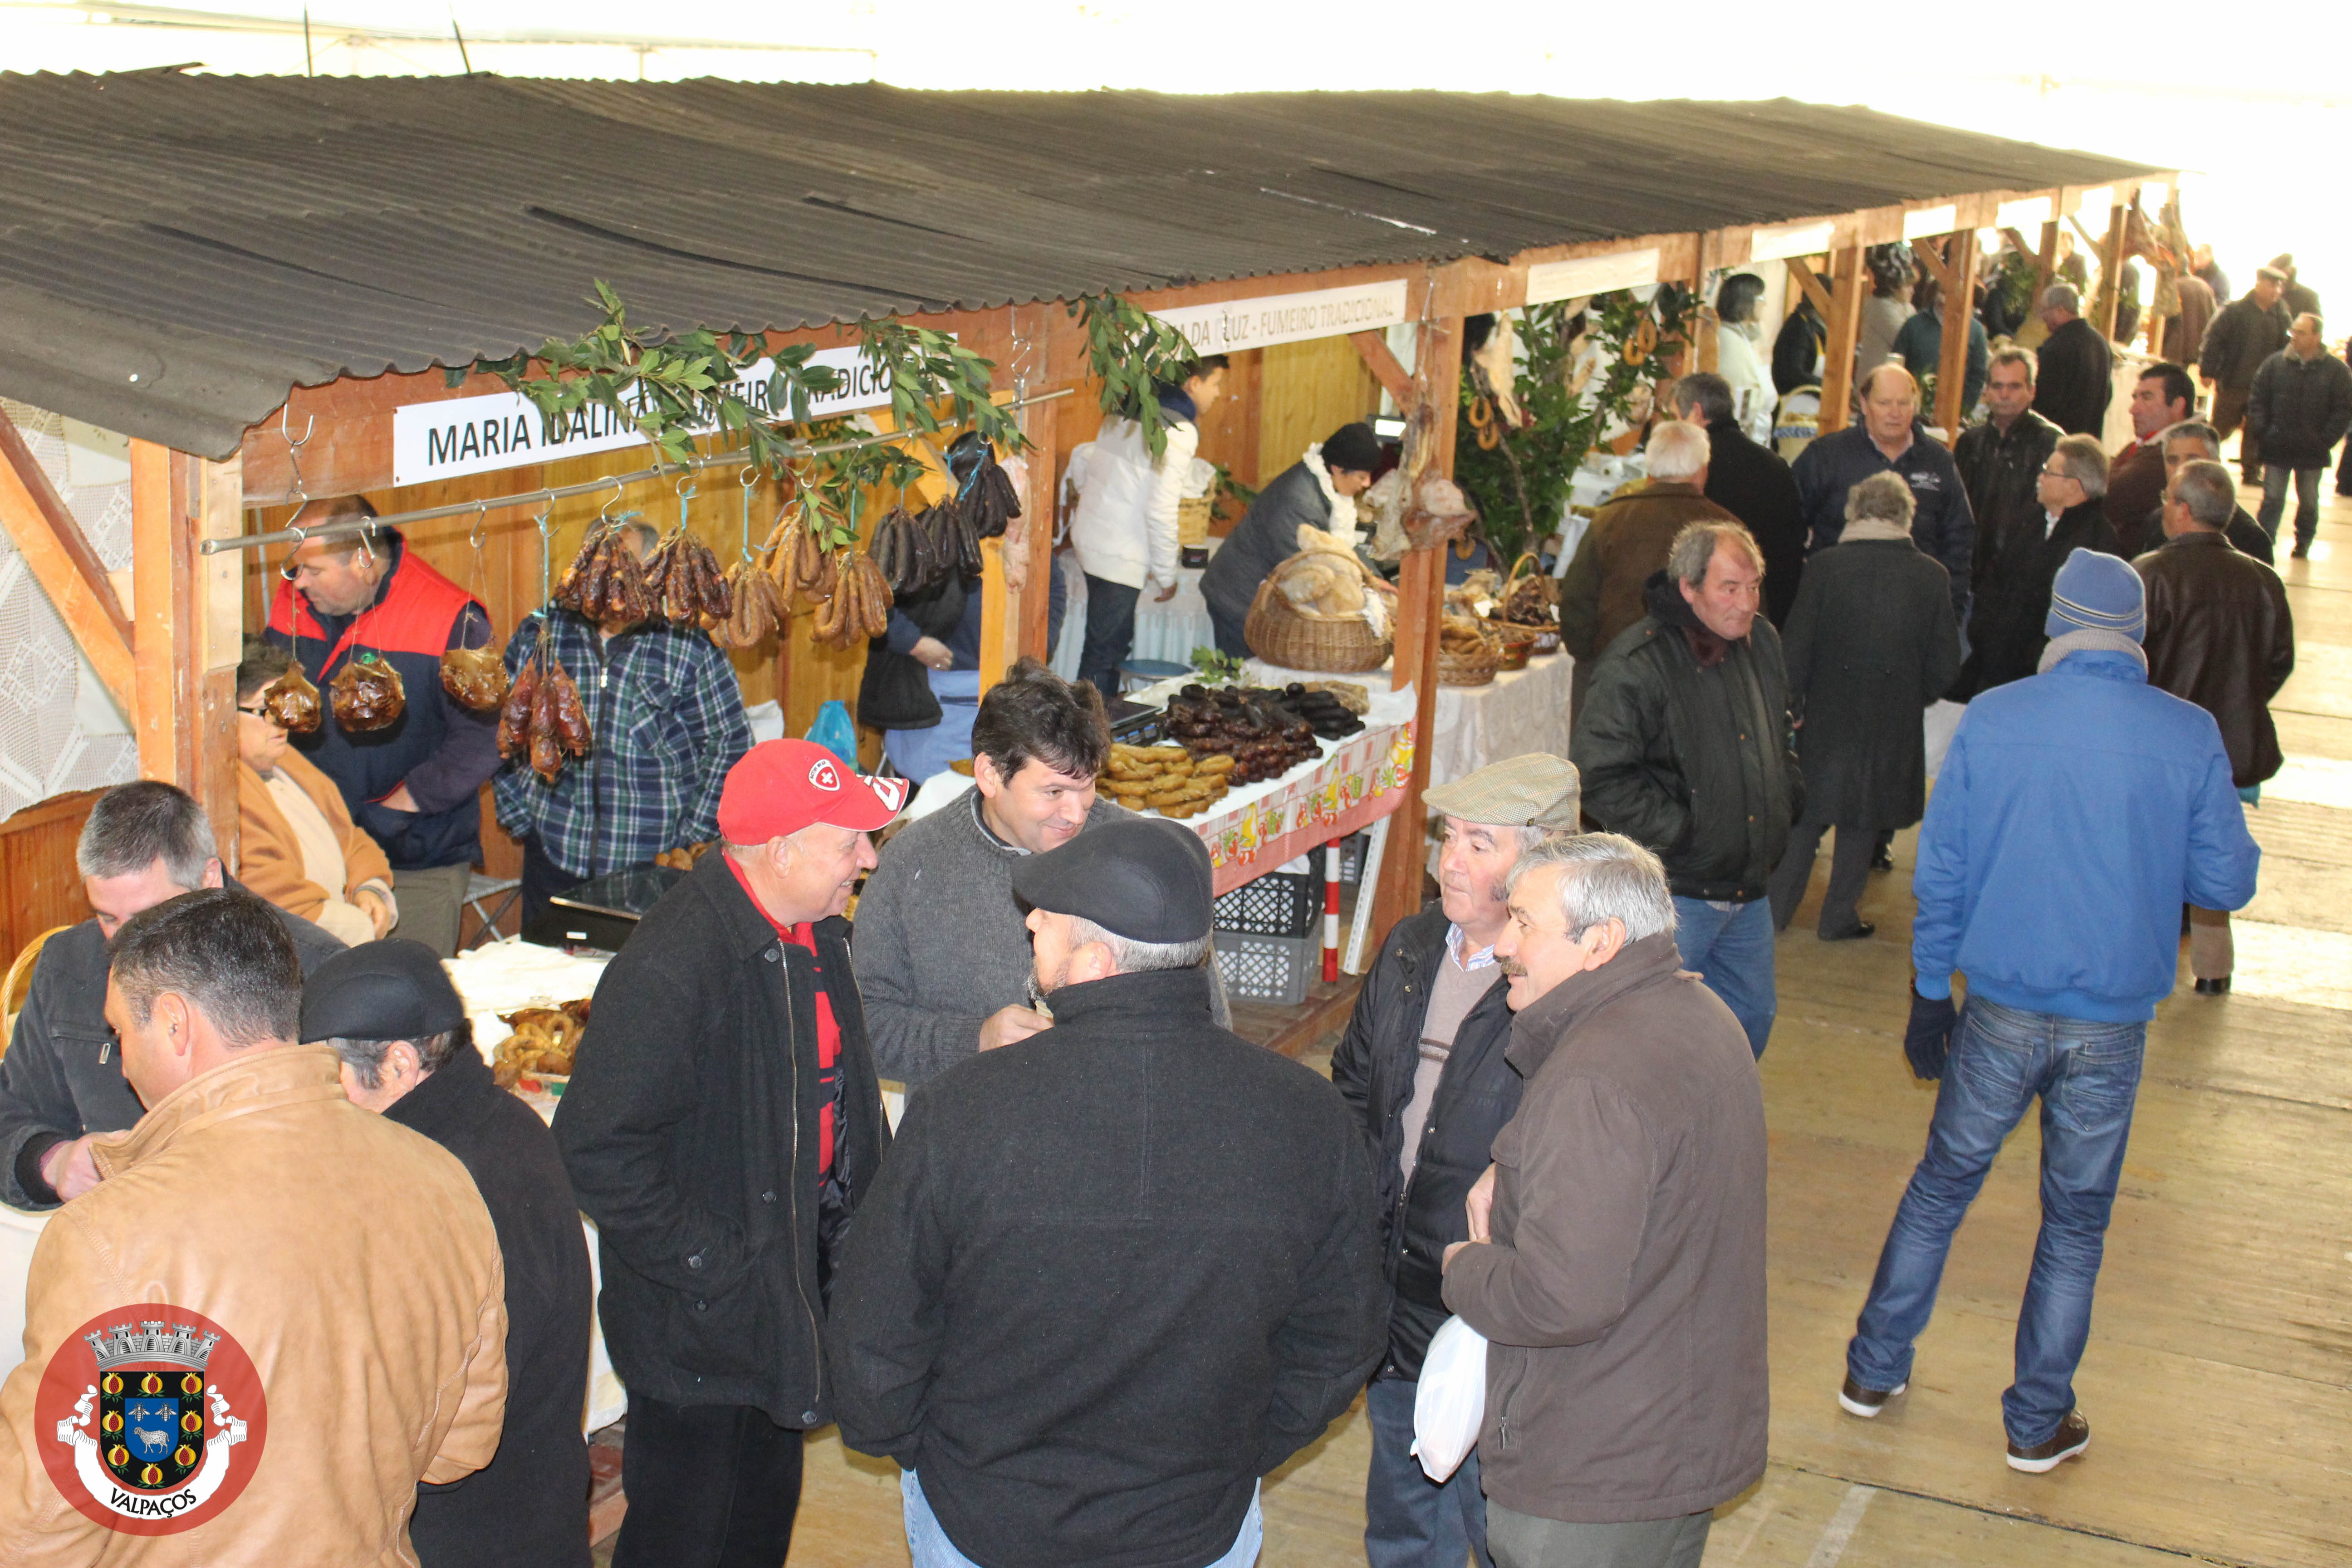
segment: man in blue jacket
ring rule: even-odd
[[[2147,683],[2144,586],[2126,562],[2077,548],[2055,581],[2040,674],[1986,692],[1971,702],[1942,768],[1921,830],[1916,886],[1914,1002],[1904,1047],[1916,1075],[1941,1082],[1926,1152],[1899,1205],[1850,1347],[1841,1406],[1868,1418],[1907,1387],[1915,1341],[1928,1321],[1949,1243],[2004,1141],[2037,1096],[2042,1100],[2042,1225],[2019,1320],[2015,1381],[2002,1397],[2011,1468],[2044,1473],[2086,1448],[2090,1427],[2075,1405],[2072,1380],[2087,1340],[2093,1292],[2132,1116],[2148,1020],[2176,982],[2182,904],[2234,910],[2252,898],[2259,852],[2247,830],[2220,731],[2210,714]],[[1966,1011],[1955,1013],[1950,979],[1968,974]]]

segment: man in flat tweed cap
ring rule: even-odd
[[[1354,1110],[1376,1161],[1385,1268],[1395,1292],[1383,1362],[1366,1395],[1373,1442],[1366,1495],[1366,1554],[1371,1568],[1460,1568],[1466,1552],[1488,1568],[1484,1497],[1475,1453],[1443,1484],[1431,1482],[1412,1455],[1417,1382],[1429,1339],[1449,1314],[1441,1299],[1441,1259],[1448,1244],[1468,1238],[1464,1197],[1489,1163],[1491,1142],[1519,1106],[1522,1078],[1504,1058],[1513,1020],[1492,946],[1508,918],[1506,879],[1524,849],[1578,831],[1580,798],[1577,769],[1559,756],[1528,752],[1424,792],[1427,809],[1443,822],[1439,901],[1400,921],[1386,936],[1332,1063],[1332,1081]]]

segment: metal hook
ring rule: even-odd
[[[315,428],[315,415],[307,417],[305,435],[299,441],[291,437],[289,421],[290,399],[281,405],[281,433],[289,444],[288,460],[297,503],[296,516],[308,502],[307,489],[299,467],[299,451],[310,439]]]
[[[598,522],[602,525],[610,526],[613,521],[610,516],[611,508],[622,500],[625,492],[625,488],[616,476],[612,480],[614,486],[614,494],[599,509]]]
[[[365,567],[373,568],[376,563],[376,553],[374,548],[374,539],[377,531],[374,521],[371,518],[362,526],[359,534],[360,549],[365,557]]]
[[[306,542],[307,531],[296,524],[289,523],[287,531],[293,535],[294,542],[279,569],[280,577],[290,584],[295,580],[298,569],[294,562],[294,557]]]
[[[540,511],[534,521],[541,542],[542,589],[541,597],[543,608],[551,595],[551,511],[556,499],[553,489],[546,489]]]
[[[478,555],[485,546],[488,505],[487,501],[478,501],[477,518],[469,535],[469,543]]]
[[[688,528],[690,500],[699,495],[698,486],[694,485],[692,473],[688,473],[679,479],[674,486],[674,493],[677,498],[679,511],[677,528],[683,533]]]

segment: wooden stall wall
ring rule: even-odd
[[[1370,419],[1380,408],[1381,386],[1349,338],[1340,336],[1274,346],[1263,351],[1264,363],[1258,396],[1256,477],[1247,481],[1259,487],[1298,461],[1308,447],[1348,422]]]
[[[99,792],[92,790],[55,796],[16,813],[0,826],[0,948],[11,960],[31,939],[52,928],[78,923],[91,914],[75,861],[76,842]]]

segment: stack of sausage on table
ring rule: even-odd
[[[1203,812],[1227,793],[1235,761],[1231,755],[1213,754],[1195,757],[1181,746],[1140,747],[1114,743],[1099,787],[1118,804],[1135,811],[1154,810],[1166,816],[1183,819]]]

